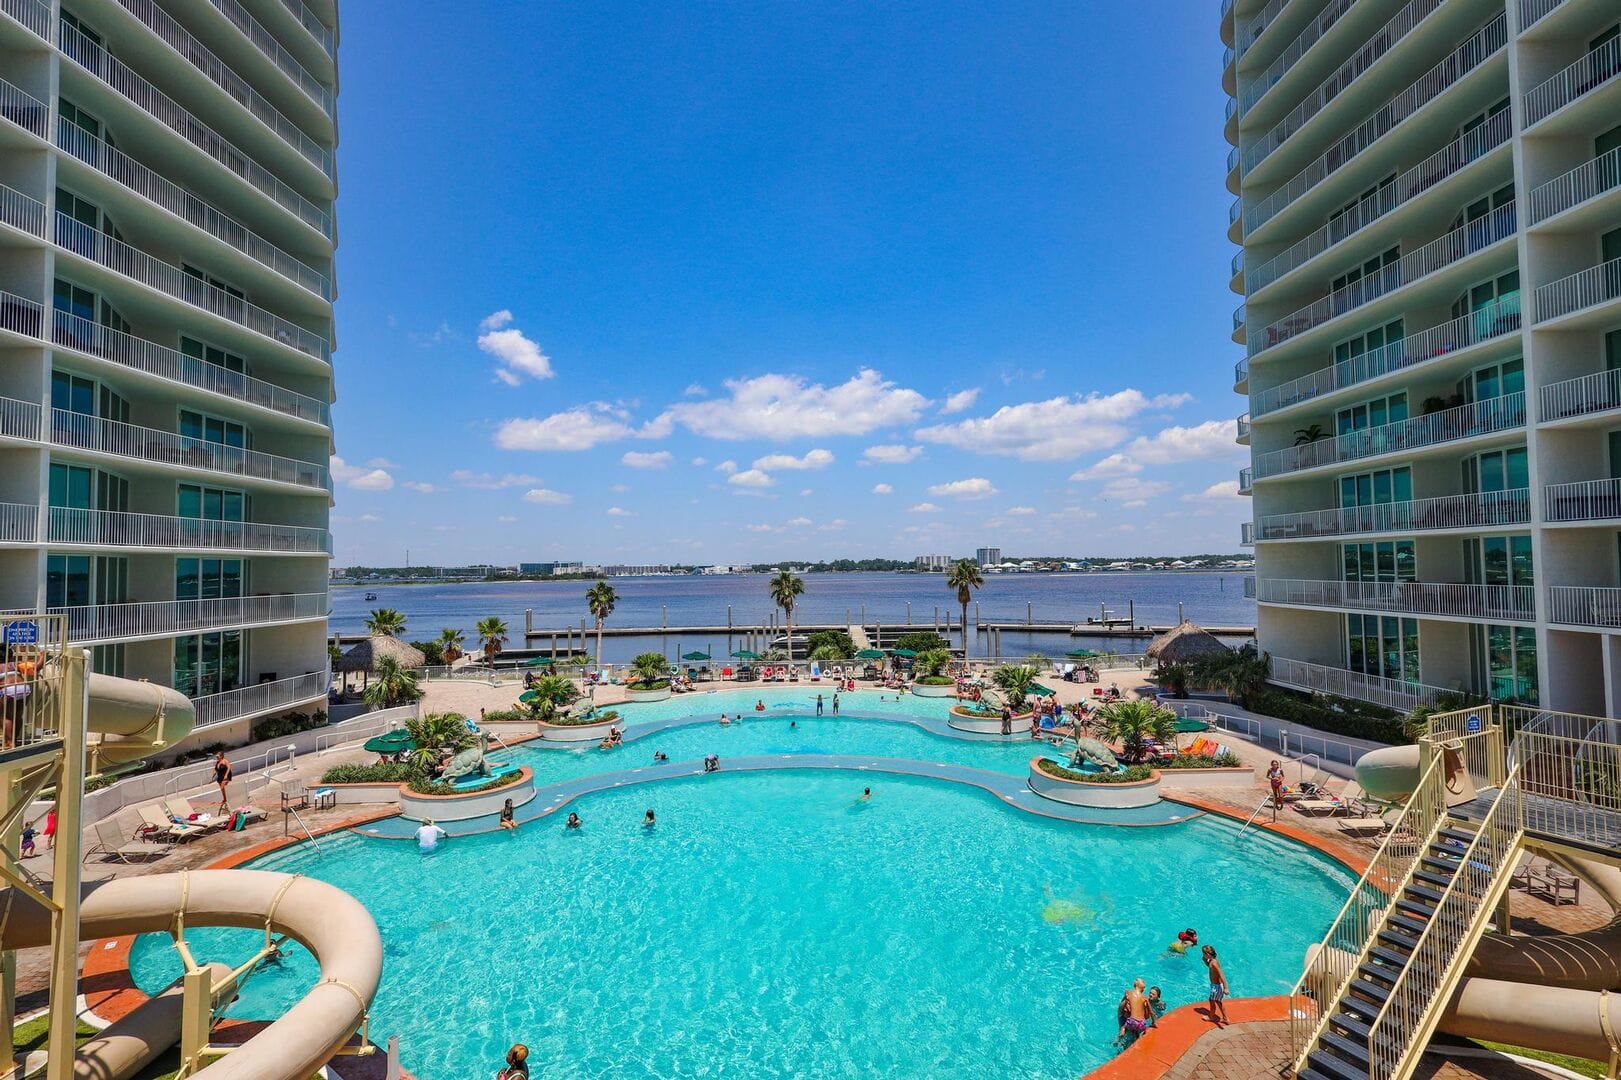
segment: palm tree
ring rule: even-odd
[[[949,651],[945,649],[929,649],[919,653],[915,660],[915,666],[920,673],[925,676],[940,676],[952,660]]]
[[[586,596],[589,609],[594,618],[597,636],[596,665],[600,670],[601,666],[603,627],[606,620],[612,613],[617,602],[617,593],[606,581],[599,581],[588,590]]]
[[[793,656],[793,616],[797,600],[805,591],[804,581],[789,570],[782,570],[770,583],[769,588],[774,604],[785,612],[787,629],[787,657],[791,663]]]
[[[475,633],[483,644],[486,664],[492,664],[506,642],[509,632],[507,625],[501,618],[492,616],[479,621],[475,627]]]
[[[555,717],[559,707],[573,701],[578,695],[570,679],[558,675],[544,675],[536,678],[527,692],[537,695],[533,700],[533,706],[543,721],[550,721]]]
[[[1176,718],[1174,713],[1146,700],[1120,700],[1101,706],[1095,715],[1101,726],[1101,734],[1106,739],[1118,742],[1122,748],[1122,757],[1129,761],[1139,761],[1145,755],[1147,740],[1151,738],[1158,742],[1169,742],[1174,738]]]
[[[1016,713],[1022,709],[1037,675],[1036,670],[1028,665],[1008,665],[1004,664],[995,670],[992,677],[995,685],[1005,693],[1009,704]]]
[[[655,684],[667,680],[668,676],[669,662],[663,654],[651,651],[639,654],[632,660],[632,668],[635,673],[634,683],[645,689],[655,688]]]
[[[464,633],[459,629],[447,627],[442,630],[437,641],[445,664],[451,664],[462,656],[465,639]]]
[[[463,715],[458,713],[434,713],[405,719],[404,728],[416,745],[411,759],[418,768],[425,770],[436,761],[442,749],[449,749],[454,753],[467,749],[474,744],[474,738]]]
[[[362,695],[363,701],[372,708],[381,709],[418,700],[422,697],[415,672],[402,666],[397,658],[385,655],[377,661],[376,670],[377,679],[369,682]]]
[[[1250,698],[1265,687],[1270,676],[1270,654],[1259,653],[1254,645],[1246,645],[1225,655],[1212,657],[1192,665],[1192,679],[1201,685],[1224,691],[1230,701],[1246,707]]]
[[[961,609],[961,620],[964,659],[969,655],[969,637],[967,623],[967,610],[973,591],[985,585],[983,575],[977,563],[971,559],[960,559],[955,562],[947,573],[946,580],[947,588],[955,590]]]
[[[399,638],[405,632],[406,618],[403,613],[391,608],[381,608],[372,610],[364,623],[368,636],[383,636]]]

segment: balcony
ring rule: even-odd
[[[1514,296],[1495,302],[1465,316],[1440,324],[1356,358],[1323,368],[1306,376],[1256,392],[1252,398],[1252,414],[1258,417],[1476,346],[1518,332],[1521,326],[1519,297]]]
[[[0,503],[0,543],[21,544],[30,544],[35,543],[38,532],[38,505],[32,504]]]
[[[0,437],[19,441],[36,442],[40,440],[42,421],[42,409],[38,404],[0,396]]]
[[[1243,580],[1243,594],[1246,599],[1255,599],[1257,595],[1257,584],[1255,576],[1246,576]]]
[[[1506,15],[1499,15],[1445,59],[1374,113],[1358,127],[1271,195],[1250,208],[1248,229],[1252,233],[1346,165],[1385,135],[1500,52],[1507,43]]]
[[[78,644],[159,637],[218,629],[232,629],[326,618],[329,608],[327,592],[227,598],[142,602],[50,608],[47,613],[66,617],[70,642]]]
[[[1367,702],[1404,712],[1420,704],[1433,704],[1438,695],[1449,692],[1441,688],[1356,672],[1343,668],[1280,657],[1271,656],[1271,682],[1302,691],[1328,694]]]
[[[57,146],[76,159],[107,176],[155,205],[184,220],[325,301],[331,298],[328,278],[204,201],[65,119],[57,118]]]
[[[45,204],[7,186],[0,184],[0,222],[39,238],[44,238]]]
[[[330,532],[322,529],[248,522],[239,522],[87,509],[49,508],[48,541],[54,545],[235,551],[330,555],[332,551]]]
[[[1535,295],[1538,324],[1621,299],[1621,259],[1615,259],[1537,288]]]
[[[1530,195],[1531,224],[1536,224],[1581,205],[1621,186],[1621,148],[1610,151],[1533,190]]]
[[[1248,274],[1247,278],[1250,294],[1258,293],[1268,285],[1302,266],[1443,182],[1508,142],[1512,134],[1512,115],[1505,110],[1401,174],[1389,185],[1382,185],[1376,192],[1329,224],[1317,230]]]
[[[335,34],[300,0],[282,0],[283,6],[291,13],[331,59],[335,60],[337,50]]]
[[[329,181],[335,177],[332,155],[266,99],[247,81],[225,64],[177,21],[151,0],[115,0],[120,5],[195,69],[245,108],[288,146],[319,170]]]
[[[55,241],[59,247],[184,303],[251,330],[269,340],[330,364],[327,339],[182,270],[60,212],[56,215]]]
[[[335,99],[318,78],[312,74],[267,30],[235,0],[208,0],[212,5],[245,36],[253,46],[270,60],[332,121],[336,118]],[[322,46],[329,57],[335,59],[335,45],[331,32],[305,8],[302,12],[289,5],[295,16],[308,16],[309,22],[300,20]],[[311,22],[319,31],[311,30]]]
[[[57,446],[188,469],[208,471],[329,492],[331,483],[327,465],[278,456],[53,408],[50,441]]]
[[[1544,17],[1562,4],[1565,0],[1520,0],[1520,28],[1522,33],[1532,27]]]
[[[1238,479],[1238,490],[1240,495],[1248,495],[1252,493],[1253,479],[1253,471],[1251,467],[1246,467],[1239,470]]]
[[[1242,392],[1248,381],[1249,375],[1248,359],[1244,359],[1237,362],[1234,369],[1234,378],[1235,392]]]
[[[1614,80],[1621,74],[1621,39],[1612,39],[1526,93],[1524,99],[1525,125],[1528,129],[1597,88]]]
[[[0,116],[14,124],[42,139],[46,137],[49,106],[8,82],[0,78]]]
[[[1354,4],[1355,0],[1332,0],[1321,14],[1304,28],[1263,73],[1250,82],[1240,100],[1241,108],[1247,112],[1263,99],[1268,91],[1279,82],[1306,53]]]
[[[1241,20],[1237,28],[1237,46],[1241,54],[1253,47],[1270,26],[1289,0],[1269,0],[1265,7],[1253,16]]]
[[[1511,202],[1401,257],[1398,261],[1365,278],[1339,289],[1265,328],[1258,338],[1249,340],[1248,349],[1252,356],[1313,330],[1337,318],[1512,237],[1517,229],[1516,203]]]
[[[1621,520],[1621,479],[1601,479],[1597,480],[1547,485],[1544,489],[1544,520],[1549,523],[1563,523]]]
[[[1621,587],[1549,586],[1548,591],[1548,619],[1550,623],[1584,627],[1621,628]]]
[[[199,121],[185,109],[71,26],[60,24],[60,47],[64,55],[154,119],[168,128],[328,239],[333,238],[331,217],[244,152]]]
[[[1523,391],[1401,421],[1308,442],[1255,456],[1253,463],[1256,478],[1260,479],[1387,454],[1408,452],[1436,445],[1505,432],[1525,425],[1525,399]]]
[[[331,682],[330,673],[317,672],[264,683],[255,684],[191,699],[196,715],[194,730],[210,727],[326,698]]]
[[[1242,445],[1248,445],[1250,437],[1251,426],[1249,413],[1246,413],[1239,416],[1236,420],[1236,441]]]
[[[1481,530],[1528,525],[1530,521],[1530,500],[1527,488],[1496,492],[1470,494],[1316,511],[1265,516],[1255,523],[1256,535],[1262,541],[1310,540],[1382,533],[1410,533],[1458,529]]]
[[[1610,411],[1621,407],[1621,370],[1609,370],[1548,385],[1541,390],[1541,403],[1540,420],[1545,423]]]
[[[1255,542],[1255,526],[1253,522],[1241,522],[1241,546],[1253,546]]]
[[[1437,616],[1490,621],[1532,622],[1535,617],[1535,586],[1486,585],[1419,582],[1359,582],[1266,578],[1258,582],[1258,602],[1278,605],[1402,614]]]
[[[0,0],[0,10],[43,39],[50,42],[50,28],[53,20],[50,5],[40,0]]]

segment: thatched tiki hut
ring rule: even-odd
[[[363,673],[363,688],[368,684],[370,673],[377,670],[378,664],[384,657],[390,657],[398,661],[401,666],[407,668],[422,668],[425,663],[425,656],[421,651],[390,636],[378,635],[370,637],[347,650],[336,664],[336,670],[345,675],[344,686],[348,685],[347,674],[358,671]]]
[[[1176,627],[1154,639],[1145,650],[1147,656],[1161,664],[1192,664],[1204,660],[1229,654],[1231,650],[1216,637],[1190,621],[1184,621]]]

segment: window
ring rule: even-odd
[[[1330,214],[1327,220],[1329,245],[1338,242],[1388,210],[1394,203],[1394,194],[1396,175],[1392,174],[1376,185],[1366,190],[1355,200]]]
[[[1621,229],[1616,229],[1602,234],[1600,241],[1600,259],[1604,264],[1621,259]]]
[[[1347,667],[1351,670],[1374,676],[1415,684],[1419,683],[1419,620],[1410,618],[1352,614],[1345,617]]]
[[[51,463],[49,477],[49,505],[54,508],[81,509],[92,509],[92,491],[94,483],[94,469]]]
[[[1486,624],[1477,628],[1471,643],[1472,660],[1478,683],[1485,685],[1491,698],[1498,701],[1511,698],[1533,704],[1538,702],[1537,652],[1534,628]]]
[[[1407,396],[1405,392],[1399,392],[1358,404],[1338,411],[1336,415],[1336,434],[1341,435],[1370,428],[1375,428],[1408,419]]]
[[[1400,343],[1404,336],[1404,320],[1398,319],[1337,344],[1334,348],[1334,363],[1337,369],[1336,376],[1337,385],[1347,385],[1387,371],[1391,365],[1385,349]]]
[[[246,373],[247,367],[245,359],[224,349],[210,345],[189,337],[181,336],[181,352],[185,355],[237,373]]]
[[[1387,583],[1416,581],[1416,563],[1414,541],[1400,540],[1342,545],[1342,580],[1349,582],[1374,582]]]
[[[92,650],[92,671],[121,678],[125,676],[125,647],[123,642],[96,646]]]
[[[1615,370],[1621,367],[1621,328],[1609,332],[1605,335],[1604,344],[1605,366],[1606,370]]]
[[[60,98],[59,103],[59,115],[63,121],[98,139],[102,137],[103,126],[97,118],[81,109],[66,98]],[[68,17],[65,11],[63,17],[65,22]]]
[[[183,437],[236,448],[245,448],[248,444],[248,432],[243,424],[187,410],[181,410],[179,422],[179,434]]]
[[[1330,289],[1337,310],[1345,310],[1378,296],[1399,282],[1400,248],[1394,246],[1380,255],[1376,255],[1332,279]]]
[[[175,639],[173,687],[189,697],[199,697],[240,687],[244,656],[242,631],[227,631]]]
[[[1464,540],[1465,564],[1465,578],[1467,583],[1501,586],[1535,586],[1531,539],[1529,535],[1479,537]]]
[[[1339,507],[1352,508],[1396,502],[1401,503],[1412,501],[1411,469],[1405,466],[1397,468],[1339,477]]]
[[[1526,447],[1514,447],[1509,449],[1487,452],[1464,460],[1462,464],[1464,492],[1471,494],[1493,493],[1526,489],[1529,485]]]
[[[101,210],[93,203],[58,186],[56,190],[56,206],[58,212],[93,230],[100,229],[102,222]]]
[[[176,562],[176,599],[183,600],[237,598],[243,595],[244,564],[242,560],[179,558]]]
[[[97,471],[97,508],[105,511],[128,512],[128,481],[124,478],[109,473]]]
[[[1520,357],[1482,367],[1465,376],[1457,383],[1457,391],[1466,403],[1485,401],[1523,392],[1525,388],[1523,361]]]
[[[182,483],[177,490],[177,516],[186,518],[233,522],[246,521],[245,512],[248,498],[241,492]]]
[[[1508,98],[1504,98],[1493,105],[1487,110],[1468,119],[1457,129],[1457,136],[1461,139],[1477,129],[1482,127],[1495,116],[1508,110],[1510,102]],[[1465,152],[1473,154],[1476,140],[1469,140],[1465,145]]]
[[[97,311],[97,297],[92,291],[72,284],[61,279],[56,279],[54,284],[53,301],[54,310],[67,315],[93,323],[96,319]]]
[[[47,607],[63,607],[85,606],[91,602],[90,575],[90,556],[50,554],[47,558]]]
[[[120,604],[128,601],[128,558],[99,556],[95,560],[95,595],[97,604]]]
[[[1468,204],[1452,222],[1452,231],[1473,224],[1466,236],[1467,251],[1473,251],[1491,244],[1507,236],[1515,227],[1513,213],[1503,215],[1504,219],[1494,229],[1487,220],[1497,211],[1512,204],[1515,197],[1513,185],[1509,184]]]
[[[93,380],[62,371],[53,371],[51,378],[51,408],[88,416],[95,416],[96,385]]]
[[[60,12],[60,19],[62,23],[76,30],[91,43],[99,46],[103,41],[102,36],[67,9],[63,7]]]

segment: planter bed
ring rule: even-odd
[[[611,728],[624,725],[624,718],[616,714],[590,723],[574,724],[563,724],[534,721],[534,727],[542,741],[574,744],[588,742],[599,742],[608,735]]]
[[[952,729],[981,734],[1001,735],[1002,720],[1000,715],[985,715],[966,712],[956,707],[952,707],[947,722]],[[1012,721],[1012,733],[1007,738],[1029,738],[1029,722],[1034,714],[1030,712],[1015,715]]]
[[[957,693],[955,684],[933,685],[914,682],[910,687],[910,692],[913,696],[928,698],[955,698]]]
[[[659,688],[646,690],[636,689],[626,686],[626,701],[631,702],[653,702],[667,700],[673,695],[669,684]]]
[[[1131,808],[1152,805],[1159,801],[1159,788],[1162,777],[1158,771],[1152,771],[1147,779],[1138,781],[1107,783],[1093,783],[1056,776],[1042,770],[1038,765],[1046,758],[1036,757],[1031,760],[1028,784],[1035,793],[1045,798],[1070,805],[1097,808]]]
[[[516,781],[498,788],[470,793],[444,794],[423,794],[412,791],[408,785],[396,785],[397,798],[403,814],[408,817],[447,821],[486,816],[499,812],[507,798],[512,798],[515,807],[524,805],[535,796],[532,770],[526,766],[520,769]]]

